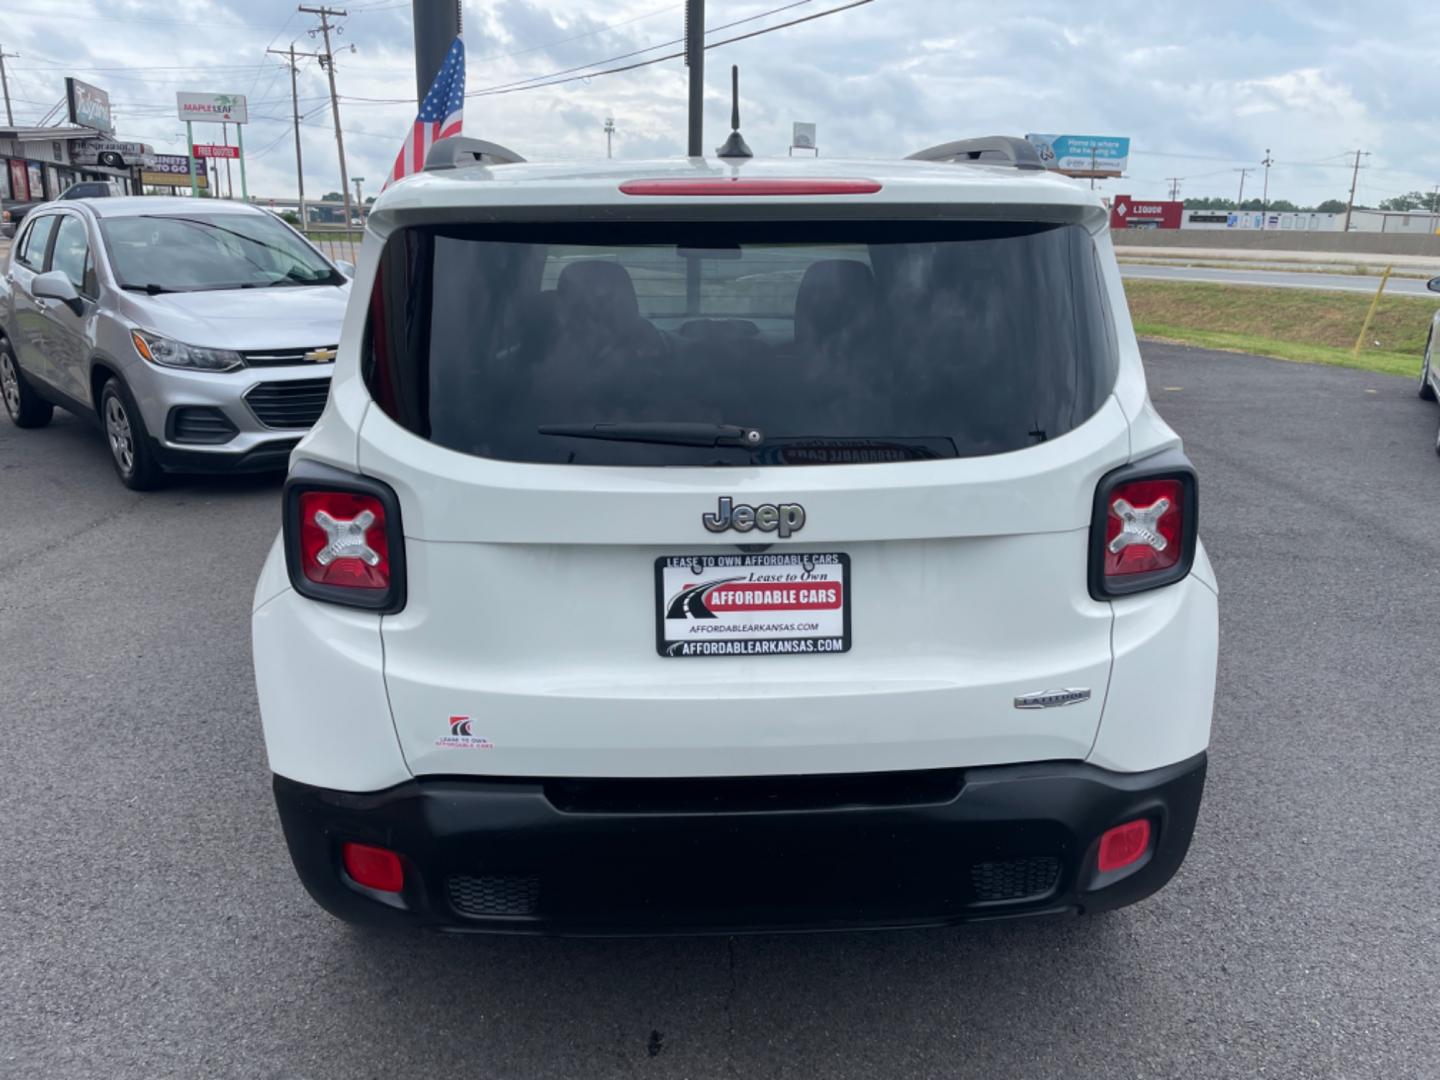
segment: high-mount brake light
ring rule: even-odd
[[[867,179],[822,179],[788,178],[765,179],[736,177],[731,179],[642,179],[623,182],[618,188],[622,193],[634,196],[824,196],[874,194],[883,189],[881,183]]]
[[[305,460],[296,464],[287,480],[283,500],[284,549],[291,584],[299,594],[308,598],[384,613],[397,613],[405,604],[405,564],[399,502],[392,489],[381,482]]]
[[[1124,467],[1103,478],[1096,491],[1090,538],[1090,592],[1097,600],[1118,597],[1174,583],[1189,574],[1197,549],[1197,493],[1194,471],[1180,451],[1171,451],[1134,465]]]

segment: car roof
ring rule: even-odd
[[[242,213],[263,214],[267,212],[261,208],[248,204],[213,198],[199,199],[183,197],[149,196],[111,196],[98,198],[83,198],[55,201],[57,206],[84,206],[99,218],[110,218],[142,215]]]
[[[865,206],[891,214],[909,207],[939,207],[966,215],[1082,221],[1097,229],[1107,218],[1099,196],[1079,183],[1039,169],[1020,169],[1007,164],[813,158],[673,159],[551,164],[537,163],[478,164],[421,173],[391,187],[373,204],[371,221],[379,228],[424,217],[424,212],[445,208],[522,207],[545,208],[547,218],[577,215],[587,207],[607,208],[610,214],[625,208],[672,209],[766,207],[766,217],[783,216],[787,207],[813,217],[816,207],[834,208],[847,216]],[[724,195],[720,196],[628,195],[619,191],[622,182],[640,180],[724,180],[731,179],[861,179],[879,182],[881,190],[870,194],[807,196]]]

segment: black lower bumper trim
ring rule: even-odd
[[[229,452],[180,450],[155,442],[154,447],[157,459],[168,472],[217,474],[231,473],[284,472],[288,467],[291,452],[298,443],[299,437],[273,440],[262,443],[243,453]]]
[[[688,799],[672,810],[677,780],[587,781],[435,778],[413,781],[379,793],[353,794],[314,788],[276,775],[273,785],[285,835],[299,876],[316,901],[338,917],[356,922],[512,933],[690,933],[937,925],[1007,917],[1107,910],[1143,900],[1171,879],[1188,850],[1204,786],[1205,754],[1166,768],[1132,775],[1066,762],[833,778],[785,777],[693,782],[739,786],[709,810]],[[400,897],[378,898],[352,883],[341,867],[340,848],[345,840],[381,845],[402,855],[406,885]],[[1152,848],[1133,868],[1100,876],[1095,869],[1099,837],[1107,828],[1140,817],[1152,821]],[[611,789],[576,801],[576,785]],[[896,797],[914,777],[913,802]]]

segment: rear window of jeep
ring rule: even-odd
[[[968,457],[1021,450],[1072,431],[1096,412],[1112,388],[1118,361],[1091,237],[1077,225],[874,221],[479,225],[413,228],[392,235],[381,255],[362,360],[366,382],[378,406],[408,430],[447,448],[483,457],[535,463],[651,466],[852,464]],[[694,445],[692,425],[762,432],[760,445]],[[610,425],[606,438],[583,434]],[[667,439],[671,427],[688,438]]]

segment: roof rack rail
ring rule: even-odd
[[[473,164],[491,165],[521,163],[525,161],[523,157],[504,146],[483,140],[456,136],[441,139],[433,144],[427,154],[424,167],[424,171],[441,171]]]
[[[1025,139],[1011,136],[988,136],[949,142],[925,149],[909,155],[907,159],[933,162],[998,164],[1026,170],[1043,170],[1045,167],[1035,146]]]

